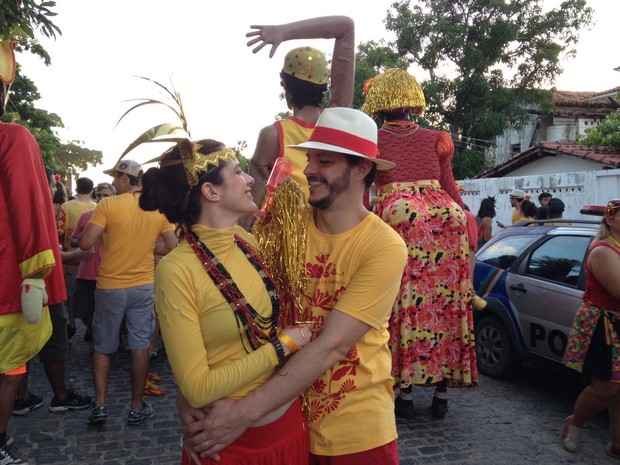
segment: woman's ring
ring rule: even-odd
[[[205,448],[208,449],[209,447],[209,441],[207,440],[203,443],[205,444]]]

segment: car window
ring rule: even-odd
[[[508,269],[516,259],[531,243],[540,238],[540,236],[534,235],[511,235],[500,239],[495,242],[479,253],[476,257],[477,260],[503,269]]]
[[[556,282],[577,287],[584,257],[588,247],[592,238],[588,236],[552,236],[532,252],[525,270],[525,274],[531,275]]]

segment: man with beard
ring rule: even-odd
[[[241,400],[222,399],[213,404],[205,419],[197,421],[204,413],[189,407],[182,397],[178,404],[185,428],[186,445],[196,451],[213,457],[265,413],[283,405],[305,390],[310,436],[310,464],[399,463],[387,326],[406,260],[406,246],[396,232],[363,206],[363,193],[373,181],[377,170],[393,169],[394,163],[378,159],[376,126],[373,120],[358,110],[346,108],[329,108],[322,113],[308,141],[293,148],[306,151],[308,162],[304,172],[310,188],[309,204],[313,207],[308,224],[308,241],[306,251],[307,286],[304,295],[303,319],[313,324],[314,340],[292,357],[269,381]]]

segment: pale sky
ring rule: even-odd
[[[119,118],[130,105],[123,100],[156,96],[156,90],[132,76],[146,76],[168,85],[171,74],[183,101],[193,139],[214,138],[234,147],[240,139],[248,142],[245,156],[251,157],[259,130],[273,121],[276,114],[287,109],[280,99],[279,73],[284,55],[295,46],[310,44],[331,56],[333,40],[287,42],[281,45],[273,59],[268,58],[268,46],[255,56],[246,45],[251,24],[278,24],[318,16],[342,14],[353,18],[356,25],[356,43],[393,38],[384,28],[386,13],[393,0],[362,1],[358,0],[317,0],[302,2],[278,0],[213,2],[200,0],[59,0],[54,11],[59,14],[54,21],[63,32],[55,41],[42,37],[41,42],[52,57],[52,65],[46,68],[38,58],[28,54],[16,56],[25,75],[34,81],[42,97],[37,106],[60,115],[66,127],[60,134],[63,141],[80,140],[89,148],[104,151],[104,164],[81,173],[96,182],[111,181],[102,171],[111,167],[128,144],[145,130],[156,124],[175,121],[166,114],[146,108],[137,110],[115,127]],[[588,4],[595,9],[595,25],[591,30],[582,32],[577,58],[563,62],[564,72],[557,80],[556,87],[561,90],[580,91],[603,91],[620,85],[620,73],[612,69],[620,65],[616,51],[617,20],[620,15],[620,2],[613,0],[589,0]],[[147,144],[126,156],[143,162],[162,153],[167,146],[161,144]],[[557,6],[561,0],[546,0],[550,6]],[[420,81],[426,76],[416,75]]]

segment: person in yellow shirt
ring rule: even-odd
[[[154,415],[151,405],[143,401],[143,393],[148,371],[148,351],[151,337],[155,328],[154,307],[154,253],[164,255],[176,246],[176,238],[173,225],[159,212],[145,212],[139,208],[142,170],[141,165],[133,160],[120,160],[113,169],[104,171],[114,177],[112,184],[118,195],[104,199],[98,203],[88,225],[79,240],[79,246],[83,251],[92,248],[103,234],[104,250],[98,273],[95,294],[95,311],[93,319],[93,372],[96,394],[95,405],[88,420],[88,424],[100,424],[107,420],[106,393],[111,367],[111,356],[118,348],[121,323],[124,317],[128,331],[128,348],[132,351],[131,406],[126,419],[129,425],[138,425]],[[156,249],[156,242],[160,234],[164,242]]]
[[[509,198],[510,203],[513,208],[511,219],[511,224],[514,224],[520,221],[523,217],[520,206],[522,201],[525,199],[525,193],[523,190],[514,188],[510,193]],[[505,228],[506,225],[496,220],[497,225],[501,228]]]
[[[95,209],[96,205],[92,198],[94,184],[91,179],[84,177],[79,177],[76,182],[76,198],[62,204],[59,211],[57,220],[59,237],[64,251],[70,251],[75,248],[71,245],[71,238],[80,217],[84,213]],[[76,333],[73,299],[75,293],[77,269],[79,265],[79,261],[66,263],[64,266],[65,276],[65,282],[67,289],[67,299],[66,303],[67,313],[67,326],[68,338],[71,339]]]
[[[149,169],[144,176],[140,206],[145,211],[162,211],[168,220],[179,225],[181,232],[181,244],[157,263],[155,274],[156,308],[167,355],[181,394],[193,407],[202,407],[224,397],[236,399],[245,397],[268,379],[285,356],[308,343],[311,336],[310,328],[301,326],[278,331],[281,303],[270,274],[257,252],[255,238],[235,224],[240,217],[258,210],[250,192],[254,179],[242,171],[233,151],[215,140],[202,140],[195,142],[183,141],[164,155],[159,167]],[[279,465],[304,463],[308,456],[308,432],[298,396],[258,418],[244,435],[228,447],[222,455],[225,464],[247,463],[248,456],[260,463]],[[185,451],[181,462],[188,465],[191,459]],[[190,161],[181,162],[181,152],[189,154]]]
[[[226,446],[258,418],[295,398],[306,389],[309,414],[311,464],[335,463],[344,464],[378,463],[392,465],[399,464],[392,384],[388,324],[392,306],[398,290],[407,255],[405,244],[395,231],[363,205],[363,195],[378,171],[395,167],[393,163],[378,158],[376,125],[372,119],[358,110],[347,108],[330,108],[323,111],[308,141],[295,147],[306,153],[308,162],[304,171],[310,187],[309,203],[313,207],[307,224],[308,236],[305,258],[308,280],[304,295],[304,318],[313,323],[316,334],[312,342],[290,358],[278,373],[244,398],[237,400],[223,399],[211,404],[206,419],[199,420],[203,414],[178,401],[186,440],[196,452],[215,457],[226,452]]]

